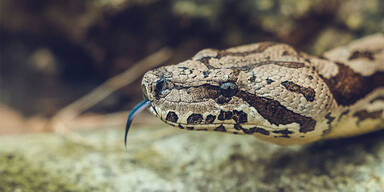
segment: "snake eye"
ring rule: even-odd
[[[220,92],[223,96],[227,97],[231,97],[237,94],[238,90],[238,86],[235,83],[231,82],[225,82],[220,85]]]

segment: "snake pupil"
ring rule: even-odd
[[[231,97],[237,94],[238,90],[238,86],[235,83],[231,82],[225,82],[220,85],[220,92],[223,96],[227,97]]]

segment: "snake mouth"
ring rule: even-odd
[[[167,124],[180,129],[190,130],[201,131],[209,131],[224,132],[236,134],[255,135],[263,136],[268,137],[271,133],[268,128],[261,126],[257,126],[249,124],[245,124],[239,125],[241,124],[226,123],[222,123],[200,124],[193,124],[179,123],[175,123],[168,121],[162,120]]]

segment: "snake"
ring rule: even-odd
[[[142,89],[145,100],[139,104],[132,111],[127,121],[125,140],[126,144],[128,130],[135,114],[145,108],[149,108],[150,112],[167,124],[184,130],[224,132],[239,135],[252,135],[262,140],[281,145],[298,145],[311,143],[321,140],[355,136],[378,130],[384,129],[384,33],[377,33],[353,41],[348,44],[328,50],[320,56],[314,56],[298,50],[287,44],[274,42],[262,42],[230,48],[225,50],[203,49],[191,58],[174,65],[163,66],[149,71],[144,74],[142,81]]]

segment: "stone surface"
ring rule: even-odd
[[[301,147],[282,147],[262,142],[253,137],[216,133],[180,131],[164,126],[160,128],[135,128],[129,136],[127,151],[123,150],[123,130],[103,130],[83,132],[64,136],[49,134],[34,134],[19,136],[0,136],[0,191],[381,191],[384,186],[384,131],[378,132],[363,136],[347,139],[323,142]]]

